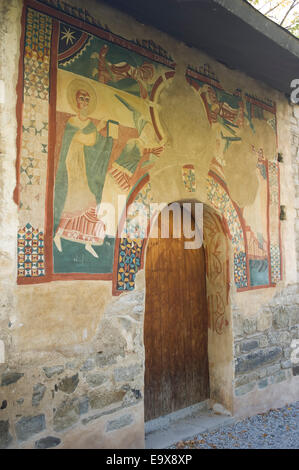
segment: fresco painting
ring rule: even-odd
[[[207,118],[211,126],[219,125],[218,139],[222,149],[222,153],[225,154],[230,146],[242,141],[241,130],[248,124],[252,132],[252,138],[260,121],[265,121],[273,131],[273,135],[276,136],[276,108],[274,103],[269,100],[265,101],[245,93],[244,95],[238,87],[233,93],[225,91],[216,75],[208,64],[197,67],[193,67],[189,65],[186,71],[186,80],[200,96],[205,108]]]
[[[22,284],[64,279],[112,279],[114,295],[134,288],[136,272],[143,266],[144,228],[133,223],[135,214],[124,215],[126,207],[134,201],[147,218],[149,205],[155,198],[151,184],[152,170],[162,162],[166,147],[171,147],[172,138],[159,118],[159,96],[170,84],[176,73],[176,62],[166,50],[149,39],[125,39],[111,32],[108,26],[95,21],[85,10],[73,8],[71,14],[51,1],[39,2],[28,0],[24,22],[24,52],[20,68],[21,84],[23,91],[19,127],[20,142],[17,169],[16,199],[19,206],[18,259],[18,282]],[[232,247],[235,286],[239,291],[271,286],[281,279],[280,225],[279,218],[279,165],[271,149],[277,148],[276,104],[244,92],[239,88],[232,92],[224,89],[210,65],[204,64],[196,67],[189,65],[184,76],[198,97],[216,145],[205,178],[206,204],[218,211]],[[239,161],[242,165],[242,152],[251,157],[257,188],[255,199],[243,206],[236,201],[230,191],[225,169],[228,156],[239,149]],[[184,193],[190,193],[196,198],[200,187],[199,180],[201,176],[200,155],[197,163],[186,155],[179,164],[180,180]],[[266,131],[271,145],[265,148],[260,145],[260,137]],[[117,208],[112,221],[107,218],[107,203]],[[220,332],[223,326],[221,317],[215,327]],[[44,12],[42,3],[53,6]],[[121,220],[121,231],[116,229]]]
[[[256,148],[254,144],[248,144],[247,141],[256,142],[259,133],[264,132],[259,128],[262,122],[268,126],[274,149],[277,143],[276,120],[276,104],[268,100],[263,100],[237,89],[232,93],[227,92],[222,86],[219,80],[208,64],[197,67],[188,66],[186,73],[186,80],[199,95],[202,101],[211,129],[215,129],[216,147],[217,151],[211,162],[207,185],[208,197],[214,207],[222,213],[226,221],[234,252],[234,262],[235,282],[238,289],[245,289],[271,285],[280,279],[281,271],[277,254],[277,248],[279,244],[279,226],[277,214],[278,208],[279,190],[278,186],[279,170],[270,151],[266,156],[263,148]],[[239,145],[240,151],[251,152],[253,159],[257,161],[255,174],[258,184],[255,199],[251,205],[241,208],[231,197],[227,185],[224,168],[226,164],[226,156],[231,146]],[[270,180],[268,169],[274,165],[277,172]],[[276,276],[270,276],[273,262],[275,266]],[[276,223],[272,224],[270,214],[271,210]],[[239,219],[239,229],[232,221]],[[270,249],[275,239],[275,248]],[[275,193],[277,202],[272,201]]]
[[[124,207],[119,207],[118,195],[127,197],[133,187],[153,166],[163,152],[164,144],[158,137],[154,128],[150,111],[149,100],[153,87],[161,73],[165,73],[165,67],[124,48],[87,34],[69,25],[60,22],[59,29],[57,87],[57,143],[55,155],[56,168],[54,199],[54,243],[53,252],[55,273],[72,272],[99,273],[111,273],[113,268],[116,227]],[[105,220],[105,203],[112,203],[120,212],[114,222],[114,230],[107,227]]]

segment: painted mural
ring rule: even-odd
[[[149,204],[154,201],[150,172],[163,161],[166,146],[171,147],[171,138],[159,117],[159,96],[175,78],[176,62],[165,49],[149,39],[129,40],[112,33],[107,25],[100,24],[83,8],[68,7],[67,2],[25,0],[22,37],[24,54],[20,61],[18,116],[19,121],[16,202],[19,208],[18,255],[18,282],[22,284],[66,279],[95,279],[112,280],[114,295],[134,289],[136,273],[142,267],[146,235],[144,229],[150,219]],[[239,291],[275,285],[281,278],[280,229],[279,218],[279,166],[274,154],[260,145],[260,135],[265,125],[275,145],[277,141],[275,104],[237,89],[233,92],[225,90],[209,65],[205,64],[198,67],[188,66],[184,76],[200,100],[206,122],[214,136],[216,144],[205,183],[206,203],[220,215],[232,248],[235,285]],[[241,207],[231,195],[224,170],[230,152],[245,148],[253,163],[258,187],[255,199],[250,205]],[[183,193],[195,198],[200,187],[196,177],[200,174],[200,155],[197,163],[184,160],[178,165]],[[146,220],[146,225],[133,223],[135,214],[126,211],[132,201]],[[107,216],[107,203],[117,208],[112,218]],[[216,330],[221,331],[226,319],[218,317]]]
[[[220,212],[223,216],[232,245],[234,260],[234,275],[237,288],[243,290],[273,285],[281,279],[281,267],[279,235],[280,231],[278,214],[279,210],[279,165],[277,160],[273,161],[273,154],[265,155],[263,148],[255,148],[253,143],[249,144],[248,141],[255,142],[262,122],[269,128],[272,141],[277,144],[276,117],[276,105],[269,100],[262,100],[236,89],[233,93],[227,92],[222,86],[219,80],[208,64],[196,68],[188,66],[186,73],[186,80],[199,95],[203,104],[208,122],[215,131],[216,145],[216,153],[212,159],[207,180],[207,191],[208,199],[212,206]],[[254,202],[248,207],[240,208],[230,195],[226,180],[224,168],[226,164],[226,156],[231,146],[243,144],[246,139],[246,152],[251,153],[256,162],[256,178],[258,182],[258,189]]]
[[[118,235],[117,226],[132,190],[142,181],[163,153],[165,140],[156,109],[157,97],[167,82],[174,75],[175,63],[163,48],[148,40],[130,41],[112,34],[107,27],[80,29],[69,16],[41,7],[42,12],[32,9],[38,3],[30,0],[24,14],[24,31],[25,57],[22,65],[24,94],[23,130],[20,141],[20,172],[18,184],[18,194],[21,225],[19,236],[18,275],[21,282],[36,276],[49,278],[67,275],[105,275],[111,278],[115,261],[115,241]],[[46,243],[33,265],[29,252],[29,241],[23,242],[29,226],[40,234],[45,234]],[[107,202],[116,207],[114,220],[107,223]],[[53,183],[46,192],[46,178]],[[47,223],[42,216],[46,207]],[[43,168],[43,175],[38,174],[39,168]]]

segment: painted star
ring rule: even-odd
[[[66,44],[67,46],[70,42],[71,46],[75,40],[74,34],[76,34],[69,29],[71,28],[66,29],[66,27],[64,31],[63,30],[62,40],[66,40]]]

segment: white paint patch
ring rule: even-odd
[[[5,346],[3,341],[1,339],[0,342],[0,364],[6,363],[5,362]]]
[[[87,338],[87,330],[86,327],[83,331],[83,335],[81,336],[83,336],[83,340],[86,340]]]

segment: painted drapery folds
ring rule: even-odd
[[[125,221],[125,208],[134,201],[147,210],[155,198],[151,185],[151,171],[157,163],[163,162],[165,146],[171,146],[171,138],[159,120],[159,96],[175,77],[176,62],[165,49],[151,40],[129,40],[115,34],[98,22],[85,9],[66,6],[67,2],[26,0],[23,15],[23,54],[20,63],[18,118],[19,122],[16,200],[19,207],[18,257],[18,282],[22,284],[65,279],[95,279],[112,280],[114,294],[134,289],[136,273],[141,266],[145,245],[143,229],[131,223],[133,215],[128,214]],[[277,138],[275,104],[237,90],[233,93],[226,91],[208,65],[197,67],[188,66],[185,77],[195,93],[199,94],[207,122],[216,133],[217,151],[212,157],[206,183],[207,204],[221,214],[232,247],[235,283],[238,290],[266,287],[277,283],[281,278],[280,230],[279,223],[279,164],[256,141],[261,124],[268,126],[275,142]],[[224,171],[226,156],[245,140],[249,142],[247,152],[257,161],[255,176],[258,182],[257,196],[250,206],[240,207],[231,195]],[[179,166],[182,193],[195,193],[200,189],[195,166],[184,159]],[[107,202],[117,208],[114,223],[107,222]],[[253,211],[264,216],[252,217]],[[121,232],[116,230],[119,221]]]

